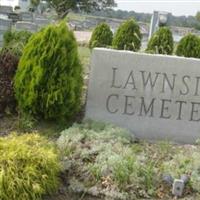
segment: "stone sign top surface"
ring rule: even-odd
[[[114,123],[130,130],[139,138],[153,140],[171,140],[177,142],[192,143],[200,138],[200,59],[187,58],[172,56],[147,54],[96,48],[92,52],[91,70],[86,110],[86,118]]]

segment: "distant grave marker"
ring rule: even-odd
[[[177,142],[192,143],[200,138],[200,60],[170,56],[143,54],[124,51],[120,51],[104,49],[93,49],[92,62],[88,93],[86,111],[86,118],[89,118],[106,122],[110,122],[126,128],[130,130],[139,138],[153,140],[171,140]]]
[[[21,11],[20,16],[21,21],[33,22],[33,13],[29,12],[22,12]]]
[[[0,8],[0,14],[6,14],[6,15],[13,12],[13,10],[12,6],[5,6],[1,5]]]
[[[15,25],[15,29],[19,31],[24,30],[26,30],[32,32],[36,32],[38,30],[38,26],[34,23],[28,22],[18,21]]]
[[[51,22],[49,20],[44,18],[40,18],[36,17],[34,20],[34,23],[38,25],[40,27],[42,27],[47,25]]]

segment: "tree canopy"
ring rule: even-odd
[[[102,10],[106,8],[110,8],[116,6],[115,1],[113,0],[46,0],[49,2],[50,6],[54,8],[56,11],[59,17],[62,18],[66,16],[70,10],[76,11],[81,10],[81,11],[90,12],[96,10]]]

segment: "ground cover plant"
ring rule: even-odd
[[[69,182],[70,188],[75,192],[81,192],[104,198],[117,199],[172,199],[173,197],[171,193],[172,186],[167,185],[162,178],[164,174],[168,173],[175,178],[180,178],[180,175],[187,174],[193,170],[193,175],[190,175],[190,179],[189,183],[186,187],[184,195],[200,192],[199,185],[196,184],[199,176],[199,161],[194,162],[195,158],[200,155],[200,147],[197,145],[195,150],[188,151],[187,147],[173,145],[166,142],[151,144],[143,142],[137,143],[132,135],[124,129],[118,128],[112,125],[107,125],[97,122],[87,122],[80,125],[76,125],[62,132],[57,142],[59,148],[60,148],[63,158],[62,162],[65,167],[66,172],[66,178]],[[191,162],[186,162],[189,158]],[[182,167],[184,163],[184,168]]]
[[[37,200],[42,199],[43,194],[50,194],[55,191],[58,187],[58,175],[60,168],[58,154],[53,144],[43,137],[33,133],[19,136],[15,134],[10,135],[7,137],[0,138],[0,199],[3,200],[9,200],[13,199],[22,200],[28,199],[31,200]]]
[[[82,66],[79,60],[76,40],[75,39],[72,31],[68,30],[67,25],[63,22],[57,25],[50,25],[43,29],[39,32],[32,36],[25,48],[19,64],[15,79],[15,90],[19,108],[21,112],[38,118],[62,120],[69,119],[73,116],[80,110],[83,81],[82,78]]]

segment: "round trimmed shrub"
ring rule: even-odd
[[[58,177],[60,169],[60,166],[57,152],[54,145],[49,142],[45,138],[40,136],[37,134],[26,134],[19,136],[13,134],[7,137],[0,138],[0,197],[1,200],[38,200],[42,199],[42,195],[46,194],[50,194],[55,191],[58,187]]]
[[[179,56],[189,57],[200,58],[200,40],[198,36],[191,34],[189,34],[187,35],[181,39],[177,47],[176,51],[176,55]]]
[[[137,51],[139,50],[141,46],[141,42],[142,36],[141,34],[139,25],[137,24],[135,20],[131,19],[126,21],[122,24],[121,24],[116,33],[114,36],[112,45],[113,47],[114,48],[120,50],[126,50]]]
[[[13,86],[13,81],[17,68],[19,60],[20,59],[9,50],[3,49],[0,53],[0,114],[3,114],[8,108],[9,112],[14,112],[16,108],[16,103]]]
[[[78,55],[77,44],[73,32],[69,30],[64,22],[57,25],[52,25],[48,26],[32,36],[25,48],[19,64],[15,79],[15,87],[16,97],[18,101],[19,108],[22,113],[34,116],[38,118],[63,120],[64,119],[69,119],[77,113],[81,106],[81,101],[83,81],[82,74],[82,66],[79,60]]]
[[[105,23],[102,23],[100,24],[95,28],[93,32],[90,40],[89,45],[90,48],[99,47],[104,47],[111,46],[112,44],[113,34],[109,26]]]
[[[146,51],[147,52],[155,54],[164,54],[171,55],[173,52],[173,45],[174,47],[173,41],[173,37],[172,33],[170,29],[166,27],[162,27],[157,31],[155,32],[149,41],[148,44]]]

